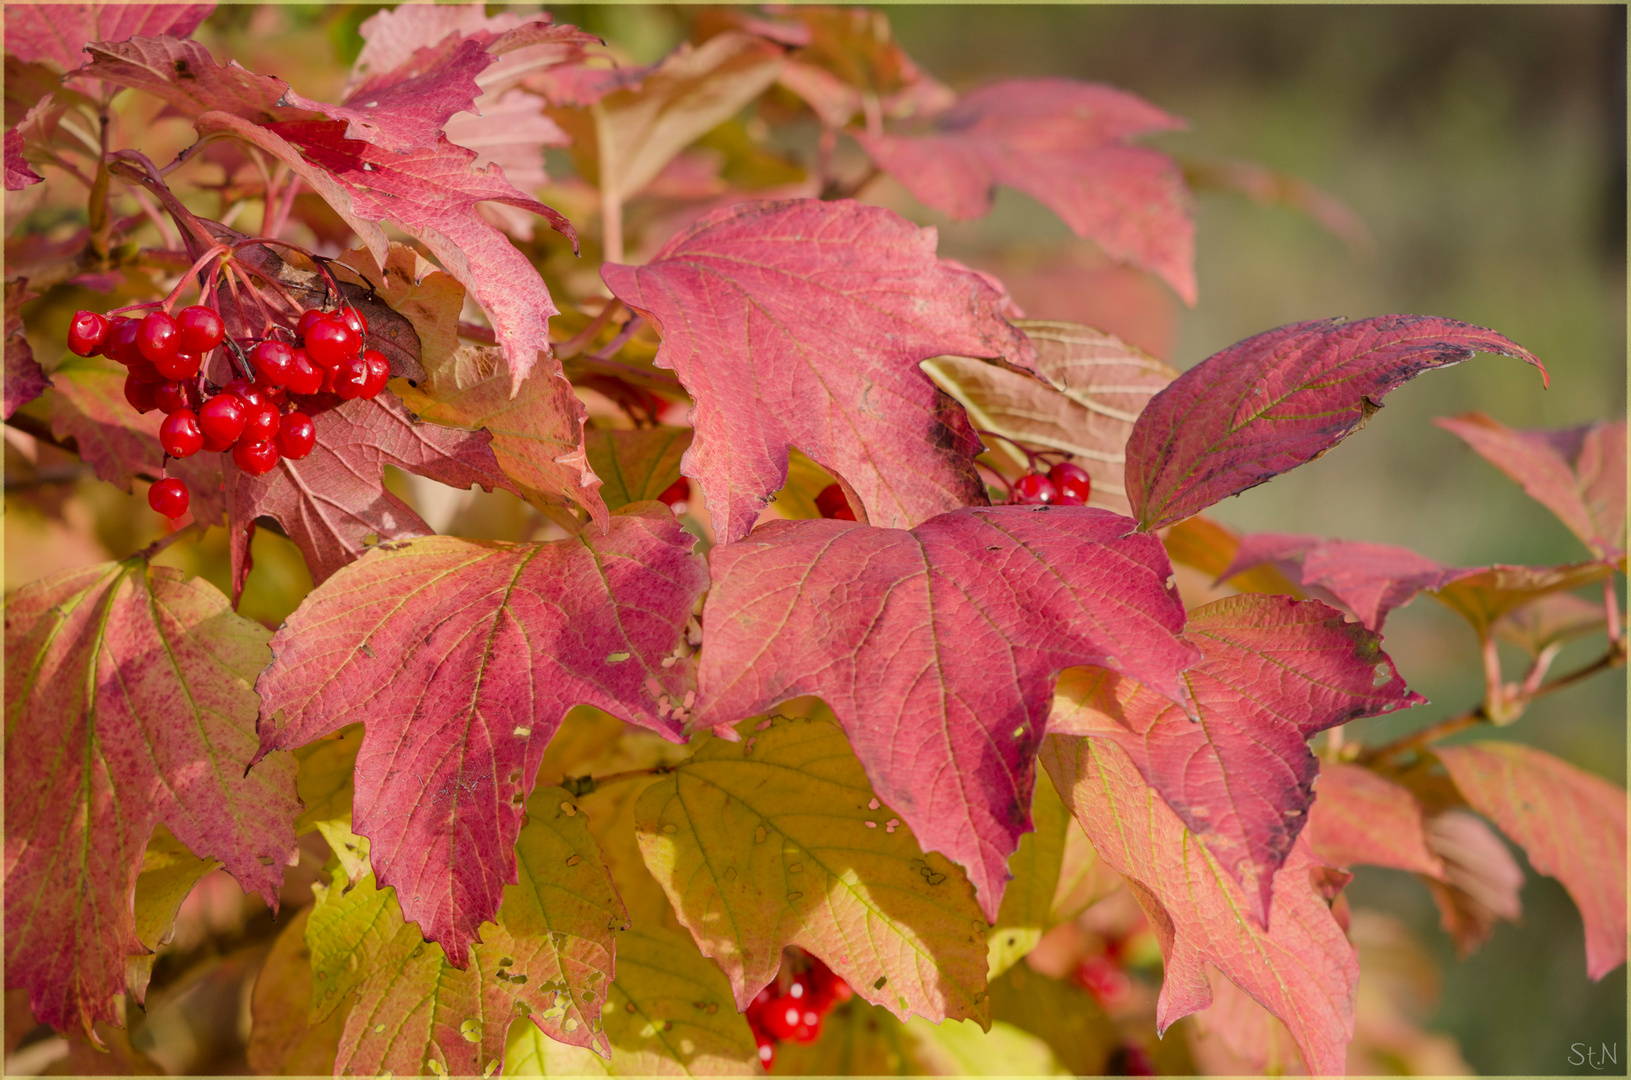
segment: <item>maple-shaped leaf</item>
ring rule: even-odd
[[[1267,932],[1246,916],[1247,896],[1141,776],[1127,753],[1107,740],[1053,736],[1043,742],[1042,762],[1101,856],[1124,876],[1158,937],[1165,964],[1156,1017],[1160,1033],[1178,1019],[1212,1003],[1205,965],[1212,965],[1285,1024],[1313,1073],[1342,1073],[1346,1046],[1352,1037],[1359,967],[1353,950],[1332,914],[1322,885],[1330,871],[1315,859],[1304,839],[1294,845],[1276,876],[1276,916]]]
[[[1045,933],[1059,921],[1055,916],[1062,886],[1068,893],[1069,885],[1061,880],[1072,819],[1051,784],[1036,784],[1031,809],[1034,830],[1024,835],[1008,865],[1012,875],[996,919],[988,932],[987,979],[994,979],[1031,951]]]
[[[1585,924],[1588,975],[1595,981],[1625,962],[1627,950],[1626,881],[1627,796],[1624,789],[1539,750],[1514,743],[1486,741],[1433,749],[1470,806],[1487,816],[1524,849],[1534,869],[1560,879],[1577,905]]]
[[[1452,569],[1407,548],[1359,541],[1333,540],[1314,536],[1277,533],[1255,533],[1243,537],[1229,565],[1216,576],[1220,581],[1269,563],[1303,590],[1352,612],[1362,625],[1379,633],[1390,610],[1407,604],[1422,590],[1438,590],[1451,582],[1478,573],[1478,569]]]
[[[311,951],[304,936],[313,907],[306,906],[285,922],[256,976],[250,1002],[251,1028],[245,1051],[250,1070],[259,1075],[331,1075],[347,1014],[336,1009],[321,1025],[309,1025],[312,982]]]
[[[681,458],[691,444],[693,433],[691,428],[656,427],[630,430],[597,429],[585,432],[585,447],[590,464],[603,483],[600,493],[611,510],[634,502],[655,499],[681,478]]]
[[[85,58],[85,47],[92,42],[120,41],[137,36],[170,35],[179,38],[188,37],[215,8],[215,4],[151,4],[129,3],[86,4],[13,4],[5,5],[5,51],[23,61],[45,63],[66,74],[79,67]]]
[[[988,1024],[985,985],[987,926],[966,878],[945,859],[923,853],[910,831],[874,794],[839,728],[827,722],[778,717],[743,727],[744,744],[714,738],[643,793],[636,807],[636,829],[645,862],[704,954],[717,961],[730,980],[739,1012],[778,976],[785,945],[798,945],[822,959],[862,997],[905,1019],[915,1014],[934,1020],[973,1018]]]
[[[16,410],[36,398],[52,385],[35,359],[25,333],[21,317],[21,305],[35,295],[28,292],[25,278],[4,283],[4,328],[3,419],[10,419]]]
[[[606,535],[592,529],[570,539],[540,544],[496,544],[441,537],[385,544],[316,588],[272,640],[273,660],[256,685],[262,699],[260,759],[273,750],[291,749],[355,721],[368,725],[357,760],[353,830],[370,841],[372,863],[381,883],[397,887],[403,912],[461,968],[480,923],[494,915],[504,883],[516,881],[513,846],[543,750],[569,708],[587,703],[676,738],[690,679],[687,667],[661,662],[674,651],[707,578],[687,536],[664,507],[659,514],[615,516]]]
[[[1391,390],[1423,372],[1467,361],[1477,352],[1499,353],[1526,361],[1548,376],[1535,356],[1494,331],[1444,318],[1389,314],[1351,322],[1329,319],[1290,324],[1246,339],[1190,368],[1151,401],[1135,425],[1127,446],[1127,493],[1143,529],[1171,525],[1229,496],[1236,495],[1315,458],[1360,428]]]
[[[1249,911],[1262,925],[1269,925],[1272,882],[1306,822],[1319,763],[1306,743],[1314,734],[1356,718],[1383,714],[1426,701],[1406,687],[1376,634],[1349,622],[1324,603],[1265,595],[1239,595],[1192,610],[1183,636],[1200,649],[1202,659],[1183,674],[1200,719],[1193,722],[1177,704],[1128,676],[1098,668],[1073,670],[1060,679],[1049,730],[1108,739],[1122,748],[1152,786],[1244,890]]]
[[[1359,864],[1394,868],[1443,879],[1443,861],[1428,848],[1423,807],[1408,789],[1370,770],[1353,764],[1325,762],[1320,765],[1316,798],[1309,812],[1307,834],[1313,850],[1324,861],[1344,869]]]
[[[1003,358],[1028,368],[1034,352],[1025,338],[1001,318],[1001,295],[973,272],[948,267],[934,255],[936,236],[886,210],[844,200],[741,203],[713,212],[673,239],[644,267],[605,265],[601,275],[617,297],[655,321],[664,337],[655,363],[673,369],[694,399],[695,440],[685,456],[684,472],[701,483],[719,539],[727,542],[747,534],[768,498],[786,482],[788,450],[795,446],[847,483],[869,522],[906,528],[938,513],[987,500],[972,460],[981,449],[964,412],[919,369],[918,362],[942,354]]]
[[[1170,567],[1156,539],[1133,532],[1130,520],[1096,508],[971,508],[939,516],[908,532],[836,520],[771,522],[740,542],[710,552],[712,586],[703,618],[709,638],[700,664],[698,726],[730,723],[801,695],[820,695],[835,712],[877,793],[903,819],[925,850],[942,852],[967,869],[988,918],[995,920],[1008,874],[1005,863],[1030,825],[1035,751],[1046,729],[1054,680],[1065,667],[1109,665],[1177,699],[1182,692],[1179,674],[1199,653],[1178,637],[1185,613],[1170,583]]]
[[[1441,924],[1455,944],[1458,956],[1464,959],[1490,938],[1498,919],[1516,923],[1522,915],[1520,893],[1525,876],[1503,842],[1483,820],[1465,809],[1451,808],[1427,819],[1427,839],[1430,850],[1443,861],[1443,880],[1424,879],[1441,914]]]
[[[431,369],[428,380],[417,387],[398,387],[404,405],[421,420],[452,427],[487,430],[498,468],[514,482],[522,495],[536,506],[563,505],[569,499],[590,512],[601,528],[607,524],[607,509],[598,492],[602,483],[591,467],[583,445],[585,409],[557,365],[553,371],[538,369],[520,382],[518,391],[497,349],[465,345],[443,365]]]
[[[1623,419],[1554,430],[1515,430],[1482,413],[1472,412],[1456,417],[1438,417],[1434,423],[1464,439],[1472,448],[1524,488],[1525,492],[1548,508],[1599,558],[1614,560],[1624,553],[1626,522],[1626,423]]]
[[[1179,166],[1168,155],[1126,142],[1134,136],[1182,128],[1183,121],[1126,92],[1105,85],[1062,78],[1004,79],[963,95],[955,106],[936,117],[930,134],[916,136],[867,132],[856,136],[873,160],[925,205],[962,221],[987,214],[996,185],[1008,186],[1028,194],[1055,212],[1079,236],[1094,240],[1109,256],[1152,272],[1168,283],[1189,305],[1195,303],[1194,226],[1189,198]]]
[[[252,754],[253,680],[267,658],[265,629],[232,613],[225,597],[201,579],[186,580],[178,571],[131,560],[64,571],[19,589],[6,602],[5,912],[7,986],[26,986],[35,1017],[61,1030],[116,1019],[114,998],[125,991],[127,957],[147,951],[138,936],[132,901],[150,832],[161,822],[193,853],[220,860],[246,890],[259,893],[275,911],[283,866],[296,862],[294,770],[286,761],[245,779],[242,766]]]
[[[1516,611],[1542,597],[1570,591],[1612,576],[1613,569],[1603,561],[1548,567],[1534,567],[1497,564],[1458,577],[1431,594],[1437,600],[1464,617],[1481,637],[1487,636],[1492,626],[1509,613]]]
[[[945,355],[923,363],[933,380],[966,407],[975,426],[1029,445],[1064,451],[1093,478],[1090,503],[1125,515],[1130,509],[1123,482],[1126,443],[1135,420],[1151,397],[1178,375],[1163,363],[1107,333],[1071,323],[1018,320],[1014,322],[1036,349],[1036,370],[1051,386],[1027,375],[973,359]],[[1024,470],[1029,462],[1005,441],[994,440],[990,450]]]

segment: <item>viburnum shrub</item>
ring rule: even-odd
[[[1191,199],[1177,162],[1138,140],[1180,121],[1128,92],[1063,78],[1016,78],[956,94],[912,64],[876,13],[815,7],[692,11],[692,41],[650,67],[614,66],[598,38],[546,16],[424,4],[375,13],[337,105],[191,41],[212,6],[10,6],[5,9],[8,98],[37,89],[5,136],[7,189],[40,183],[37,167],[88,192],[83,230],[10,248],[4,410],[15,430],[67,450],[174,523],[166,538],[122,561],[61,571],[6,600],[5,972],[40,1022],[99,1046],[135,1016],[187,893],[216,867],[281,911],[250,999],[249,1065],[258,1071],[373,1073],[1156,1071],[1341,1071],[1396,1055],[1406,1005],[1358,994],[1362,956],[1387,934],[1343,898],[1352,865],[1381,865],[1418,874],[1463,950],[1518,913],[1520,873],[1490,823],[1569,890],[1585,921],[1587,975],[1598,979],[1626,959],[1625,792],[1519,742],[1440,737],[1515,722],[1531,702],[1626,660],[1614,575],[1625,570],[1625,422],[1526,432],[1476,413],[1439,421],[1558,516],[1589,550],[1574,565],[1452,568],[1405,549],[1309,535],[1231,533],[1204,511],[1332,449],[1415,375],[1491,352],[1546,370],[1499,332],[1425,314],[1301,321],[1229,346],[1180,375],[1112,334],[1019,311],[996,277],[938,256],[936,233],[866,200],[880,174],[951,219],[983,215],[997,185],[1026,191],[1106,253],[1195,299]],[[1421,592],[1464,616],[1482,644],[1484,700],[1387,745],[1342,738],[1342,724],[1420,705],[1384,650],[1384,619]],[[386,483],[386,465],[453,488],[509,492],[533,508],[520,540],[440,536]],[[257,527],[285,535],[316,585],[275,633],[237,614]],[[151,560],[168,545],[225,526],[232,595]],[[70,315],[49,377],[18,330],[29,298],[108,295]],[[191,123],[197,139],[167,162],[113,101],[128,91]],[[539,202],[546,146],[572,155],[559,210]],[[1601,638],[1601,658],[1558,676],[1549,669],[1565,641]],[[279,888],[303,851],[327,863],[311,891]],[[1515,682],[1500,668],[1499,639],[1533,658]],[[1217,587],[1180,593],[1175,565],[1196,569]]]

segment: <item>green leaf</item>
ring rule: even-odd
[[[134,912],[136,936],[149,952],[126,957],[126,982],[129,993],[139,1002],[144,998],[158,948],[170,940],[179,908],[199,879],[221,864],[214,859],[200,859],[178,842],[166,827],[158,825],[148,843],[135,887]]]
[[[1018,964],[991,982],[993,1024],[1005,1023],[1032,1034],[1049,1045],[1067,1070],[1077,1075],[1102,1075],[1111,1052],[1123,1042],[1116,1026],[1088,993],[1070,981],[1048,977],[1032,970],[1028,964]]]
[[[994,1022],[988,1032],[972,1021],[947,1021],[937,1024],[917,1016],[904,1023],[882,1008],[854,999],[834,1009],[824,1020],[821,1035],[812,1043],[782,1042],[777,1048],[775,1075],[927,1075],[972,1076],[1070,1075],[1044,1041],[1009,1023]]]
[[[633,502],[655,499],[680,478],[681,459],[691,442],[693,432],[691,428],[658,427],[630,430],[593,429],[585,431],[585,445],[590,466],[602,482],[600,494],[609,509],[614,510]]]
[[[988,935],[988,979],[993,979],[1031,951],[1053,924],[1054,903],[1064,859],[1067,830],[1073,821],[1051,784],[1036,784],[1033,797],[1032,816],[1035,831],[1022,837],[1018,848],[1008,862],[1013,878],[1006,889],[997,919]]]
[[[795,943],[820,957],[861,995],[898,1015],[990,1021],[985,982],[988,929],[963,871],[941,856],[924,854],[910,831],[875,796],[839,727],[827,721],[778,717],[742,725],[745,741],[703,740],[694,755],[646,789],[635,810],[642,857],[704,953],[718,961],[729,977],[740,1009],[778,975],[783,947]]]
[[[297,835],[317,830],[338,859],[348,881],[357,881],[368,872],[368,840],[352,832],[353,771],[363,732],[363,724],[355,724],[293,751],[298,764],[297,791],[305,809],[295,824]]]

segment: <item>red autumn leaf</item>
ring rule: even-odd
[[[283,865],[295,864],[295,768],[288,760],[246,779],[241,770],[252,752],[255,699],[249,685],[267,658],[265,629],[232,613],[224,597],[204,581],[135,559],[68,570],[19,589],[6,603],[5,909],[7,986],[27,987],[34,1016],[60,1030],[116,1020],[115,998],[125,993],[127,957],[148,952],[137,936],[133,898],[149,835],[161,821],[193,852],[220,860],[246,890],[257,892],[276,910]]]
[[[1006,80],[982,86],[936,118],[932,134],[916,136],[863,133],[856,136],[874,160],[925,205],[963,221],[989,212],[994,186],[1005,185],[1027,193],[1057,213],[1077,235],[1096,241],[1109,255],[1159,275],[1189,304],[1195,303],[1194,226],[1180,168],[1167,154],[1125,143],[1132,136],[1182,128],[1183,122],[1133,95],[1108,86],[1060,78]]]
[[[1006,862],[1030,824],[1036,746],[1045,732],[1054,680],[1065,667],[1109,665],[1176,698],[1181,692],[1178,674],[1197,654],[1177,637],[1184,619],[1165,554],[1154,538],[1133,534],[1129,520],[1096,508],[1003,508],[960,509],[905,532],[834,520],[777,521],[761,526],[747,540],[713,549],[697,726],[725,725],[801,695],[820,695],[842,724],[878,795],[903,818],[926,850],[939,851],[966,867],[988,917],[994,919],[1008,878]]]
[[[1358,765],[1326,761],[1320,765],[1316,796],[1308,817],[1308,836],[1314,852],[1323,860],[1343,868],[1361,864],[1394,868],[1439,878],[1444,877],[1443,861],[1428,848],[1422,806],[1408,789]]]
[[[1624,419],[1553,430],[1514,430],[1481,413],[1474,412],[1452,418],[1440,417],[1433,422],[1463,439],[1478,453],[1523,487],[1524,491],[1551,510],[1597,557],[1612,560],[1623,554],[1626,524],[1626,423]]]
[[[1128,444],[1126,474],[1129,497],[1142,528],[1153,529],[1175,523],[1227,497],[1238,494],[1318,456],[1363,426],[1388,392],[1422,372],[1461,363],[1481,351],[1521,358],[1547,375],[1538,358],[1494,331],[1447,319],[1394,314],[1351,322],[1329,319],[1292,324],[1243,340],[1188,370],[1152,400],[1135,425]]]
[[[22,304],[36,295],[27,290],[27,279],[17,279],[4,283],[4,329],[3,418],[9,420],[16,410],[36,398],[52,385],[34,357],[20,317]]]
[[[915,227],[887,210],[848,201],[796,200],[737,204],[709,214],[672,240],[644,267],[605,265],[601,275],[616,296],[655,321],[664,336],[655,362],[674,370],[697,403],[691,418],[697,433],[683,471],[702,484],[721,541],[745,536],[770,496],[786,483],[789,449],[795,446],[849,484],[872,524],[907,528],[940,513],[987,499],[972,462],[981,449],[964,412],[923,373],[918,362],[942,354],[1002,358],[1030,370],[1033,348],[999,313],[1003,297],[973,272],[949,267],[935,257],[936,232]]]
[[[272,751],[292,749],[356,721],[368,725],[357,761],[353,830],[369,839],[372,863],[381,885],[395,886],[403,912],[461,968],[479,925],[497,912],[504,884],[517,882],[514,845],[545,747],[570,707],[588,703],[676,739],[689,689],[689,666],[664,660],[684,652],[684,625],[707,582],[691,543],[666,508],[659,512],[613,516],[608,534],[594,530],[554,543],[500,544],[441,537],[386,544],[317,588],[272,640],[274,659],[256,684],[262,700],[258,761]]]
[[[1330,910],[1331,870],[1316,860],[1303,839],[1294,845],[1275,879],[1276,919],[1267,932],[1245,916],[1243,892],[1142,778],[1126,752],[1104,740],[1055,736],[1043,742],[1042,763],[1101,858],[1122,875],[1146,913],[1161,945],[1165,966],[1157,1010],[1158,1031],[1163,1033],[1175,1020],[1208,1007],[1213,1000],[1205,969],[1210,963],[1286,1025],[1312,1073],[1343,1073],[1346,1046],[1352,1038],[1359,968],[1355,954]]]
[[[1483,820],[1465,809],[1450,809],[1427,819],[1428,848],[1443,861],[1443,880],[1426,879],[1426,883],[1440,911],[1442,927],[1455,943],[1458,955],[1464,959],[1489,939],[1498,920],[1517,922],[1522,913],[1520,894],[1525,876],[1503,842]]]
[[[185,39],[215,8],[215,4],[159,4],[111,3],[107,4],[7,4],[5,10],[5,51],[26,62],[42,62],[52,65],[60,72],[73,72],[84,60],[83,47],[91,42],[120,41],[136,36],[170,35]]]
[[[369,536],[384,541],[429,535],[432,531],[410,507],[383,488],[384,466],[392,465],[464,490],[477,483],[487,490],[517,491],[500,468],[491,449],[491,436],[485,431],[465,431],[416,421],[389,390],[372,399],[357,399],[312,412],[316,445],[304,460],[280,459],[271,471],[256,478],[231,467],[224,469],[229,529],[232,534],[235,592],[240,591],[246,567],[248,530],[257,517],[268,516],[280,524],[303,553],[314,582],[321,583],[366,550]]]
[[[1539,750],[1513,743],[1488,741],[1433,749],[1471,806],[1492,819],[1513,840],[1523,847],[1534,869],[1560,879],[1579,908],[1585,924],[1588,975],[1596,981],[1627,960],[1626,882],[1627,798],[1625,790]]]
[[[20,190],[32,184],[40,182],[44,179],[35,173],[23,157],[24,139],[22,132],[16,127],[5,130],[4,139],[4,185],[6,190]]]
[[[1408,604],[1419,591],[1440,589],[1450,582],[1478,573],[1476,569],[1452,569],[1406,548],[1358,541],[1330,540],[1315,536],[1260,532],[1243,537],[1231,563],[1217,576],[1220,581],[1259,566],[1270,563],[1299,587],[1352,612],[1364,627],[1380,632],[1390,610]]]
[[[1360,717],[1378,715],[1422,703],[1425,699],[1407,689],[1375,634],[1344,620],[1340,613],[1319,602],[1266,595],[1243,595],[1219,600],[1191,612],[1183,634],[1203,655],[1183,676],[1200,718],[1197,724],[1170,700],[1126,676],[1096,668],[1071,672],[1062,679],[1048,727],[1057,732],[1109,739],[1125,750],[1143,776],[1243,889],[1250,914],[1267,927],[1274,878],[1305,824],[1319,765],[1306,743],[1315,733]]]

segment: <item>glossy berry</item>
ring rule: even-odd
[[[246,407],[242,400],[232,393],[222,393],[205,402],[199,411],[200,426],[209,448],[219,451],[231,446],[243,432],[246,419]]]
[[[155,364],[165,361],[174,356],[181,347],[179,326],[173,317],[162,311],[155,311],[148,314],[140,323],[137,338],[137,345],[142,355]]]
[[[678,504],[687,501],[689,497],[689,480],[683,476],[672,484],[663,490],[657,497],[659,501],[672,508]]]
[[[184,409],[190,409],[196,412],[201,404],[200,395],[195,384],[190,382],[165,381],[154,386],[154,399],[159,409],[167,415],[172,414]]]
[[[1087,505],[1091,494],[1091,479],[1086,470],[1070,462],[1062,462],[1053,466],[1049,473],[1049,477],[1058,492],[1056,502],[1060,505]]]
[[[352,400],[364,396],[370,382],[371,375],[367,361],[361,356],[353,356],[338,364],[334,370],[334,392],[343,399]]]
[[[235,379],[224,388],[226,392],[236,397],[245,405],[265,403],[269,400],[264,386],[241,379]]]
[[[104,315],[80,309],[75,315],[70,325],[67,340],[68,347],[74,354],[83,357],[88,357],[96,354],[106,337],[109,329],[109,321]]]
[[[256,345],[250,354],[251,361],[259,377],[257,381],[277,386],[286,386],[293,371],[293,349],[285,342],[274,340],[265,340]]]
[[[336,367],[349,358],[357,356],[360,351],[361,339],[343,323],[331,318],[315,320],[304,336],[304,344],[314,362],[326,367]]]
[[[332,316],[345,325],[361,343],[367,334],[367,323],[365,318],[359,310],[349,306],[340,309]]]
[[[166,378],[152,362],[143,357],[138,356],[135,362],[128,366],[130,375],[138,381],[154,385],[164,382]]]
[[[241,441],[233,448],[232,459],[239,469],[252,476],[260,476],[271,470],[277,464],[279,452],[274,442],[270,441],[251,442]]]
[[[174,380],[191,379],[197,375],[202,365],[202,355],[191,351],[179,350],[162,359],[153,362],[153,366],[167,379]]]
[[[141,325],[140,321],[119,316],[116,321],[111,324],[103,345],[103,354],[128,367],[145,359],[140,351],[137,343]]]
[[[161,425],[159,437],[161,445],[169,456],[176,458],[187,458],[203,448],[204,440],[196,413],[189,409],[183,409],[168,415]]]
[[[780,997],[769,1004],[762,1014],[762,1024],[765,1031],[775,1038],[784,1040],[792,1038],[802,1024],[804,1009],[799,1002],[786,997]]]
[[[328,315],[319,309],[304,310],[298,321],[296,328],[297,334],[303,339],[307,336],[309,329],[318,321],[328,319]]]
[[[203,355],[218,347],[224,339],[225,327],[221,316],[212,308],[202,305],[193,305],[182,310],[177,317],[182,349]]]
[[[361,356],[368,368],[368,377],[361,396],[367,399],[375,398],[385,387],[390,377],[389,364],[383,354],[375,350],[365,350]]]
[[[126,377],[124,388],[124,394],[127,401],[138,413],[144,414],[153,410],[157,404],[155,398],[155,386],[151,383],[141,381],[133,373]]]
[[[1025,505],[1040,505],[1053,503],[1057,500],[1058,494],[1056,487],[1049,478],[1040,474],[1028,472],[1015,481],[1010,498],[1011,503]]]
[[[165,478],[152,484],[148,493],[148,501],[151,509],[173,520],[187,513],[190,500],[188,489],[179,478]]]
[[[287,389],[291,393],[303,396],[315,394],[320,391],[323,381],[323,370],[312,362],[307,351],[303,347],[294,349]]]
[[[855,521],[856,517],[840,486],[835,483],[826,486],[815,498],[816,507],[823,518],[851,521]]]
[[[267,400],[256,404],[245,405],[245,426],[238,443],[256,443],[274,439],[279,429],[280,419],[277,407]]]
[[[310,417],[300,411],[293,411],[281,417],[276,438],[276,445],[282,457],[294,460],[302,459],[310,453],[315,443],[315,427]]]

